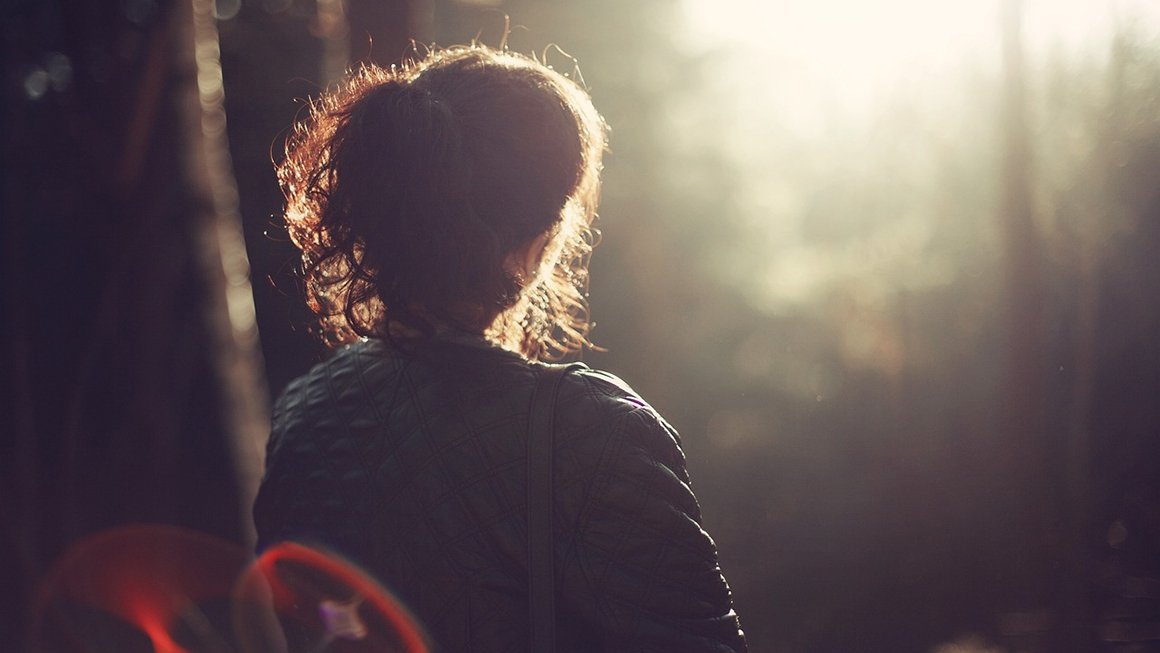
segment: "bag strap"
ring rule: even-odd
[[[527,437],[527,473],[528,583],[531,653],[553,653],[555,649],[555,589],[553,511],[554,482],[553,477],[554,420],[557,396],[562,379],[569,371],[583,368],[581,364],[574,363],[566,366],[550,366],[545,368],[533,391]]]

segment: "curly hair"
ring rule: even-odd
[[[292,242],[301,250],[307,302],[320,319],[323,337],[331,347],[363,337],[392,338],[398,331],[430,335],[447,328],[475,333],[531,359],[558,357],[586,346],[589,324],[585,293],[606,128],[586,92],[574,81],[531,58],[478,45],[432,50],[422,58],[390,69],[365,64],[334,89],[309,103],[309,115],[292,130],[277,172],[286,201],[284,217]],[[525,271],[510,263],[512,257],[543,236],[548,238],[537,270]]]

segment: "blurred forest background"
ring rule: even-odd
[[[303,102],[360,60],[391,64],[419,43],[501,42],[510,15],[509,47],[581,76],[613,129],[591,288],[597,345],[583,360],[623,376],[681,430],[691,472],[753,651],[1160,651],[1160,8],[1148,2],[741,2],[737,0],[120,0],[113,2],[5,0],[3,7],[3,308],[0,484],[2,640],[24,648],[26,607],[53,560],[83,535],[126,522],[176,523],[243,544],[271,396],[325,355],[311,334],[294,275],[297,262],[277,219],[282,204],[270,163]]]

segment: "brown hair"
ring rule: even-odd
[[[392,338],[394,328],[430,335],[442,326],[477,333],[533,359],[563,355],[587,344],[588,321],[585,292],[606,129],[585,91],[575,82],[531,58],[478,45],[432,50],[419,60],[388,69],[366,65],[309,105],[309,116],[294,127],[277,172],[286,200],[285,219],[291,239],[302,251],[308,303],[319,317],[327,344],[336,345],[362,337]],[[530,281],[508,263],[511,256],[544,233],[549,235],[539,272]]]

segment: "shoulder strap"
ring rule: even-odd
[[[565,366],[551,366],[545,368],[533,391],[527,436],[528,582],[531,653],[553,653],[555,649],[555,588],[553,516],[553,451],[555,406],[561,381],[568,371],[582,367],[579,363]]]

